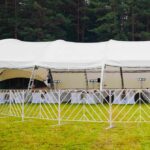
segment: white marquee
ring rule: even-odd
[[[105,64],[118,66],[135,67],[150,67],[150,41],[136,42],[129,42],[117,41],[111,40],[106,42],[88,43],[81,43],[69,42],[61,40],[50,42],[26,42],[18,40],[12,39],[6,39],[4,40],[0,40],[0,68],[25,68],[37,66],[52,68],[61,69],[81,69],[94,68],[99,67],[99,68]]]

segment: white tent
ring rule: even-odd
[[[150,41],[136,42],[131,42],[117,41],[111,40],[107,42],[87,43],[82,43],[68,42],[61,40],[50,42],[26,42],[18,40],[12,39],[7,39],[3,40],[0,40],[0,68],[27,68],[35,66],[35,65],[44,67],[60,69],[84,69],[89,68],[100,67],[104,64],[127,67],[150,67]]]
[[[107,44],[107,52],[106,63],[110,65],[125,67],[150,67],[150,41],[140,41],[136,42],[130,41],[130,42],[125,41],[121,41],[109,40]]]
[[[104,69],[106,64],[107,65],[122,67],[150,67],[150,41],[133,42],[121,41],[117,41],[111,40],[106,42],[88,43],[81,43],[69,42],[61,40],[54,41],[50,42],[26,42],[14,39],[6,39],[4,40],[0,40],[0,68],[30,68],[35,66],[39,66],[48,68],[63,69],[83,69],[102,68],[101,73],[101,79],[103,79]],[[101,83],[101,90],[102,88],[103,80]]]
[[[51,68],[62,69],[78,69],[100,67],[104,58],[104,54],[106,49],[106,42],[98,43],[79,43],[67,42],[62,40],[58,40],[53,42],[25,42],[17,40],[11,39],[7,39],[9,40],[1,40],[0,43],[0,68],[27,68],[32,67],[36,65],[38,66]]]

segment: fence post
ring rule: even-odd
[[[60,125],[61,121],[60,123],[61,119],[61,107],[60,109],[61,102],[61,98],[60,100],[61,93],[59,89],[58,92],[58,125]]]
[[[113,91],[109,90],[109,127],[106,129],[110,129],[114,127],[112,123],[112,92]]]
[[[39,114],[40,120],[42,117],[42,107],[41,102],[42,104],[42,98],[40,96],[40,110]],[[39,93],[41,93],[40,89],[38,92]],[[39,103],[39,102],[38,101],[38,103]]]
[[[24,120],[24,105],[25,97],[25,93],[23,89],[22,103],[22,123]]]
[[[141,104],[142,98],[141,100],[141,95],[142,89],[139,93],[139,103],[140,115],[140,121],[139,119],[140,123],[142,118],[141,113]]]
[[[82,105],[83,105],[82,110],[83,108],[83,120],[86,120],[85,109],[85,100]]]
[[[9,92],[9,98],[8,96],[9,104],[9,114],[11,117],[11,103],[12,99],[11,90]]]

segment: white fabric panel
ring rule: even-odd
[[[34,65],[45,67],[56,68],[75,69],[86,68],[101,67],[101,64],[104,58],[106,43],[105,42],[93,43],[78,43],[68,42],[61,40],[59,40],[51,42],[25,42],[13,39],[8,39],[6,40],[0,40],[0,68],[26,68],[36,66]]]
[[[46,42],[25,42],[13,39],[8,39],[6,40],[0,40],[0,67],[3,68],[22,68],[31,67],[38,64],[38,61],[42,53],[44,47],[46,47],[48,43]]]
[[[134,91],[130,91],[130,92],[125,99],[127,104],[135,104],[135,98],[134,100],[135,92]]]
[[[142,95],[147,102],[150,103],[150,94],[149,90],[143,90]]]
[[[87,43],[82,43],[68,42],[61,40],[50,42],[25,42],[13,39],[8,39],[4,40],[0,40],[0,68],[26,68],[36,66],[34,65],[45,67],[60,69],[81,69],[101,67],[104,63],[110,65],[129,67],[150,67],[150,41],[140,42],[129,42],[117,41],[111,40],[107,42]]]
[[[0,104],[1,104],[5,103],[4,98],[5,93],[1,92],[0,93]]]
[[[48,66],[50,66],[54,68],[57,68],[62,69],[60,68],[75,69],[90,68],[97,67],[101,67],[102,61],[104,60],[106,47],[106,42],[92,43],[80,43],[68,42],[61,40],[57,40],[47,46],[44,53],[43,52],[43,56],[40,57],[40,66],[50,67]]]
[[[120,104],[122,99],[121,96],[121,90],[118,90],[114,92],[114,99],[113,104]]]
[[[96,104],[98,102],[96,98],[95,98],[93,94],[89,93],[86,94],[85,92],[84,94],[81,92],[77,92],[75,93],[71,93],[71,103],[74,104]],[[81,97],[82,93],[84,95],[83,98],[81,98],[82,96]]]
[[[41,98],[42,100],[41,96],[41,93],[37,92],[33,93],[32,94],[32,103],[37,104],[37,103],[41,103],[42,102]]]
[[[114,99],[113,104],[135,104],[135,99],[134,98],[135,94],[134,91],[126,91],[126,93],[124,94],[126,94],[124,98],[123,99],[121,98],[122,92],[121,90],[117,90],[119,91],[115,91],[114,95]]]
[[[84,100],[86,104],[96,104],[96,100],[94,96],[95,95],[88,93],[90,94],[85,94],[85,98],[82,100]]]
[[[107,60],[107,64],[119,66],[134,67],[141,67],[145,66],[146,67],[150,66],[150,41],[140,41],[136,42],[122,41],[109,40],[107,44],[107,57],[106,55]]]
[[[47,92],[44,96],[45,98],[44,103],[53,103],[51,104],[57,103],[56,97],[55,96],[53,92],[53,95],[50,91],[48,94]]]
[[[74,92],[76,93],[71,93],[71,104],[78,104],[82,103],[81,98],[81,96],[82,92]]]
[[[22,103],[23,101],[23,92],[12,92],[11,94],[11,98],[14,100],[11,100],[15,103]]]

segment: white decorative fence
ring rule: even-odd
[[[58,121],[58,125],[63,121],[78,121],[101,122],[109,122],[111,126],[112,122],[150,122],[150,89],[117,89],[113,90],[107,89],[109,90],[98,91],[100,90],[58,90],[54,91],[42,90],[35,90],[29,93],[24,90],[0,90],[0,114],[3,115],[22,117],[22,121],[25,118],[36,118],[52,120]]]

